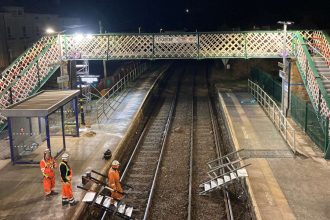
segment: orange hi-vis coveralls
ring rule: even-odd
[[[54,190],[55,184],[55,175],[53,169],[57,167],[56,162],[51,156],[48,160],[42,159],[40,162],[40,166],[43,176],[43,180],[44,190],[46,194],[47,195],[48,195]]]
[[[72,170],[68,164],[66,162],[62,161],[60,164],[60,169],[62,184],[62,201],[72,203],[76,202],[75,201],[73,196],[72,187]]]
[[[120,183],[120,178],[119,171],[112,168],[110,168],[108,174],[109,187],[113,189],[114,191],[111,192],[111,197],[117,200],[119,200],[123,199],[123,194],[121,194],[123,191],[122,187]],[[118,193],[119,192],[121,193]]]

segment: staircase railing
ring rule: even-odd
[[[60,64],[60,59],[59,46],[57,43],[57,37],[43,37],[43,38],[26,51],[19,57],[7,68],[2,72],[0,82],[0,109],[5,108],[12,104],[19,102],[38,91],[42,86],[58,68]],[[6,125],[6,118],[0,114],[0,132]]]
[[[321,53],[325,58],[328,65],[330,68],[330,39],[326,32],[316,31],[313,34],[312,41],[311,45],[312,44],[317,48],[318,48]]]
[[[138,77],[144,72],[145,72],[147,68],[147,64],[143,63],[132,70],[122,78],[114,85],[113,85],[109,91],[96,102],[97,116],[97,122],[100,123],[104,117],[108,119],[108,115],[112,108],[113,104],[114,100],[115,101],[114,97],[117,95],[127,87],[129,83]]]
[[[330,63],[330,58],[327,58],[318,48],[314,47],[312,43],[307,43],[308,47],[315,53],[317,54],[324,59],[327,64],[330,65],[327,63]],[[327,77],[320,72],[319,71],[319,75],[323,76],[321,77],[327,80],[328,81],[330,81],[330,78]]]
[[[306,43],[301,34],[297,32],[295,37],[293,40],[293,49],[296,59],[297,67],[299,71],[307,92],[310,98],[313,108],[314,108],[320,123],[322,125],[329,122],[330,112],[330,99],[328,94],[324,87],[322,80],[315,66],[314,62],[308,49]],[[328,158],[330,155],[329,146],[325,151],[325,158]],[[326,133],[329,136],[329,129]]]

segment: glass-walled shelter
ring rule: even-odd
[[[43,153],[46,148],[50,149],[53,157],[57,157],[59,155],[66,149],[65,137],[69,135],[72,136],[79,136],[79,129],[78,114],[79,110],[78,105],[78,96],[80,92],[79,90],[67,90],[63,91],[42,91],[22,101],[11,106],[6,109],[0,110],[3,115],[7,117],[9,139],[12,164],[31,164],[38,163],[42,159]]]

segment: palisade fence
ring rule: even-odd
[[[291,102],[291,110],[290,112],[293,119],[316,144],[325,152],[327,148],[329,141],[328,133],[329,127],[329,122],[327,118],[317,115],[310,101],[301,99],[298,94],[291,93],[290,98]],[[273,97],[276,101],[280,103],[281,99],[281,83],[273,79],[271,75],[257,68],[252,68],[251,73],[251,80],[255,83],[259,85],[269,96]]]
[[[294,120],[309,136],[325,153],[328,145],[328,134],[329,124],[328,118],[322,117],[323,116],[318,116],[313,107],[310,101],[306,101],[302,99],[298,96],[294,94],[291,94],[291,115]]]

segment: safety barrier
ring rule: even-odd
[[[110,111],[114,109],[115,104],[118,100],[116,98],[120,93],[121,92],[127,88],[128,84],[138,77],[144,72],[145,72],[147,68],[147,64],[143,63],[131,71],[122,78],[114,85],[109,90],[109,91],[96,102],[97,118],[97,122],[99,123],[105,118],[103,117],[108,118],[109,115],[108,115]]]
[[[291,124],[288,121],[285,116],[281,111],[280,107],[278,107],[275,101],[257,84],[249,80],[248,81],[248,87],[249,91],[254,97],[259,104],[260,104],[275,126],[280,132],[282,136],[290,147],[293,152],[296,153],[296,147],[295,130]]]

